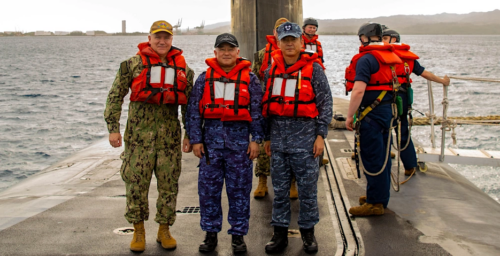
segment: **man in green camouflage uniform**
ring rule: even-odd
[[[254,61],[252,65],[252,72],[258,76],[261,82],[263,93],[265,90],[266,81],[264,81],[264,72],[271,63],[271,53],[278,48],[276,38],[276,28],[282,24],[289,21],[285,18],[281,18],[276,21],[273,32],[273,35],[267,35],[265,39],[269,42],[266,46],[254,54]],[[265,152],[263,143],[259,145],[260,151],[255,169],[255,173],[256,177],[259,177],[259,184],[254,193],[254,198],[263,198],[268,193],[267,182],[267,177],[270,176],[270,157]],[[290,190],[290,199],[298,199],[298,193],[295,180],[295,176],[292,179],[292,184]]]
[[[125,217],[130,223],[134,223],[135,232],[130,247],[132,251],[145,251],[145,240],[144,221],[149,219],[148,194],[153,171],[157,180],[157,188],[160,193],[156,203],[157,211],[155,219],[160,225],[157,241],[166,249],[176,249],[176,242],[170,233],[168,227],[174,223],[176,216],[176,202],[178,190],[178,181],[181,170],[181,128],[178,116],[178,104],[182,104],[181,97],[176,97],[175,104],[165,103],[167,90],[161,89],[156,97],[139,100],[136,97],[152,95],[154,91],[147,92],[154,80],[146,78],[159,73],[162,88],[167,85],[167,70],[172,67],[176,73],[174,85],[176,89],[181,81],[185,85],[184,94],[187,99],[193,86],[194,72],[186,65],[180,49],[172,46],[173,33],[171,25],[164,21],[156,21],[151,28],[148,42],[139,44],[139,54],[121,63],[120,67],[108,96],[104,116],[108,126],[110,144],[114,147],[121,146],[120,126],[119,122],[124,98],[131,89],[132,92],[127,124],[124,136],[125,149],[121,156],[123,162],[120,172],[126,186],[127,207]],[[182,150],[189,153],[192,148],[186,136],[183,141]],[[148,79],[146,88],[139,90],[135,87],[144,79]],[[186,104],[181,107],[183,125],[185,126]],[[156,65],[145,65],[145,58],[148,62],[158,60]],[[145,51],[151,55],[146,58]],[[160,70],[166,71],[152,72]]]

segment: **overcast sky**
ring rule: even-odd
[[[147,31],[154,20],[164,19],[175,25],[178,19],[183,18],[182,28],[198,26],[203,19],[207,25],[219,22],[230,21],[230,0],[178,0],[148,1],[112,0],[21,0],[13,1],[3,0],[0,4],[0,31],[22,31],[27,32],[39,30],[52,31],[72,31],[103,30],[107,32],[121,32],[121,20],[127,20],[127,32]],[[491,11],[500,8],[500,0],[480,0],[468,1],[446,0],[394,1],[352,0],[348,1],[328,0],[303,0],[304,17],[313,17],[323,19],[368,18],[401,14],[415,14],[462,13]]]

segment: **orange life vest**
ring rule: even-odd
[[[306,35],[302,34],[302,35],[304,42],[302,46],[303,49],[309,50],[317,53],[319,59],[322,59],[323,55],[322,45],[321,45],[320,41],[316,40],[318,39],[318,35],[315,35],[309,40]]]
[[[352,91],[356,74],[356,66],[359,59],[366,54],[372,54],[376,59],[379,65],[379,69],[377,73],[372,74],[366,88],[367,91],[372,90],[376,90],[393,91],[393,82],[395,82],[396,77],[396,73],[391,70],[391,66],[403,63],[400,59],[393,51],[392,45],[385,43],[381,45],[372,44],[367,46],[360,46],[359,53],[354,56],[351,61],[345,72],[345,79],[346,93]]]
[[[320,63],[317,57],[317,53],[312,53],[301,50],[300,57],[298,61],[289,68],[285,70],[285,64],[282,51],[278,49],[271,54],[274,60],[266,85],[266,90],[263,99],[263,116],[268,117],[274,115],[278,116],[297,117],[306,117],[315,118],[318,114],[315,101],[315,93],[311,83],[314,62]]]
[[[278,49],[277,42],[275,36],[271,35],[267,35],[266,38],[267,42],[265,49],[264,59],[263,59],[261,68],[259,72],[261,78],[262,76],[263,79],[265,70],[272,64],[273,60],[271,56],[272,52]]]
[[[412,83],[410,76],[413,71],[414,65],[414,61],[419,58],[417,55],[410,51],[410,46],[406,44],[391,44],[394,49],[394,53],[401,59],[403,63],[396,66],[396,73],[398,77],[400,84],[407,84]]]
[[[184,91],[187,85],[186,72],[186,63],[182,54],[182,50],[173,46],[167,55],[167,63],[162,63],[159,56],[150,46],[148,42],[138,44],[139,51],[137,54],[141,56],[142,62],[145,68],[142,71],[139,76],[133,79],[131,89],[132,92],[130,98],[131,101],[140,101],[153,104],[176,104],[183,105],[187,104],[187,99]]]
[[[216,58],[210,58],[205,61],[209,67],[206,72],[205,83],[202,99],[200,100],[199,107],[200,113],[202,118],[211,119],[219,119],[222,121],[252,121],[249,109],[250,105],[250,95],[249,91],[250,77],[250,70],[251,62],[243,58],[238,59],[234,68],[228,73],[222,70]]]

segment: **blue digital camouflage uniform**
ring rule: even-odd
[[[205,71],[197,79],[188,103],[188,112],[186,121],[187,129],[191,144],[206,143],[210,160],[210,166],[206,162],[206,154],[200,159],[198,185],[201,218],[200,222],[202,230],[208,232],[220,232],[222,227],[222,217],[221,198],[222,188],[225,180],[229,206],[228,221],[232,227],[227,233],[237,235],[246,235],[248,231],[250,214],[250,194],[252,187],[252,170],[253,164],[247,153],[251,133],[253,141],[263,139],[263,121],[261,105],[263,94],[257,75],[250,73],[250,82],[249,89],[251,97],[251,112],[252,122],[241,121],[225,122],[214,119],[205,119],[205,141],[202,141],[202,121],[199,110],[199,103],[203,94],[205,83]]]
[[[266,135],[265,141],[271,140],[271,175],[275,196],[273,203],[272,226],[288,227],[290,222],[290,200],[289,195],[292,172],[296,176],[300,205],[300,209],[298,221],[299,227],[305,229],[311,229],[319,220],[319,215],[317,201],[317,183],[319,175],[319,165],[318,158],[314,158],[313,149],[317,135],[328,136],[328,125],[331,121],[333,104],[331,92],[326,75],[319,64],[314,63],[311,82],[316,94],[315,100],[319,115],[316,119],[306,118],[280,117],[275,116],[269,117],[270,129],[265,129]],[[265,73],[265,82],[269,76],[270,66]]]

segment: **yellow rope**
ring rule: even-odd
[[[493,115],[489,116],[485,116],[463,117],[449,117],[446,119],[451,120],[452,120],[456,122],[456,124],[483,125],[496,125],[500,124],[500,116],[498,115]],[[413,118],[413,125],[430,125],[430,121],[428,117],[417,117]],[[441,124],[443,118],[439,117],[434,119],[434,124],[437,125]]]

